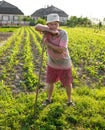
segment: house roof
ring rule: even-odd
[[[35,17],[45,17],[49,14],[52,13],[56,13],[61,17],[68,17],[68,16],[64,11],[60,9],[55,7],[56,6],[51,5],[53,6],[50,6],[46,8],[42,8],[38,10],[37,10],[30,16]]]
[[[19,14],[24,15],[24,13],[17,7],[3,0],[1,1],[0,2],[0,14]]]

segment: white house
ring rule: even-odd
[[[10,25],[13,24],[11,25],[23,24],[22,20],[24,16],[24,13],[17,7],[3,0],[1,1],[0,2],[0,25]]]

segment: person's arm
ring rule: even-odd
[[[68,39],[67,34],[64,30],[61,35],[61,39],[59,45],[60,46],[57,46],[53,44],[49,43],[46,39],[46,44],[47,46],[52,48],[54,50],[59,53],[62,53],[66,50],[67,46]]]
[[[56,31],[49,29],[49,27],[45,25],[39,24],[38,23],[35,27],[35,30],[42,32],[48,32],[54,35],[59,34],[59,31],[56,30]]]
[[[58,53],[64,53],[62,52],[66,49],[63,47],[57,46],[48,42],[49,41],[46,41],[46,45],[51,48]]]

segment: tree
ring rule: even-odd
[[[29,22],[30,27],[31,26],[34,26],[35,24],[35,20],[34,20],[29,16],[25,16],[23,19],[24,22]]]
[[[37,18],[39,19],[35,22],[35,24],[40,23],[44,25],[46,24],[46,20],[41,18]]]
[[[69,20],[68,19],[66,25],[71,27],[80,26],[90,26],[92,24],[90,20],[86,17],[82,18],[82,17],[77,18],[76,16],[71,16]]]
[[[98,25],[99,29],[103,28],[102,27],[102,22],[100,21]]]
[[[33,19],[29,16],[24,16],[23,21],[31,21]]]

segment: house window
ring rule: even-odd
[[[18,16],[14,16],[13,19],[14,21],[18,21]]]
[[[9,20],[9,16],[4,16],[2,17],[3,21],[8,21]]]
[[[0,14],[0,22],[2,20],[2,16]]]

